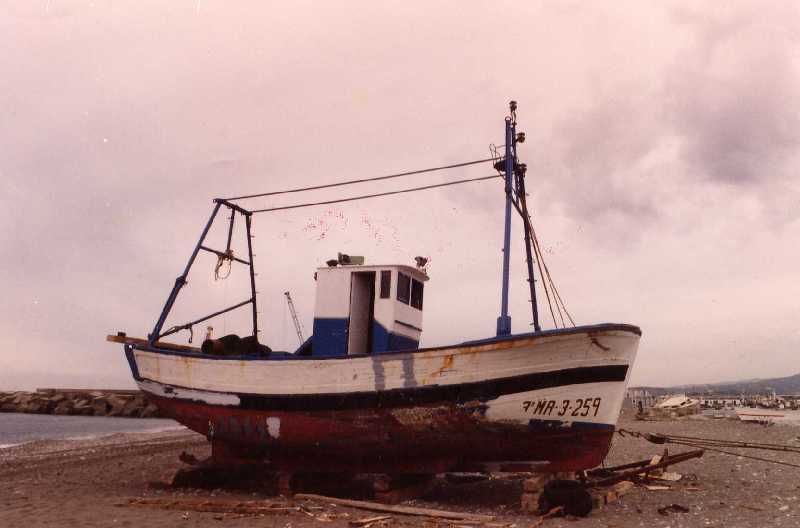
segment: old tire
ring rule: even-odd
[[[584,517],[589,514],[592,508],[592,499],[589,493],[580,482],[572,480],[554,480],[547,483],[544,488],[540,502],[540,508],[544,506],[550,509],[560,506],[564,506],[564,512],[570,515]]]

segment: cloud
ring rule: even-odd
[[[586,108],[579,109],[558,123],[549,142],[557,153],[559,168],[548,188],[565,204],[568,214],[577,219],[601,223],[615,216],[634,220],[638,223],[650,221],[657,213],[657,182],[648,181],[650,175],[642,166],[663,139],[665,131],[659,127],[658,111],[648,110],[649,99],[636,94],[636,90],[629,88],[621,93],[600,97]]]
[[[796,5],[756,5],[744,3],[723,8],[675,6],[667,10],[663,21],[649,8],[651,50],[641,51],[630,37],[612,37],[607,48],[599,47],[596,54],[608,60],[601,74],[593,73],[584,97],[568,103],[547,127],[538,123],[530,135],[533,145],[547,145],[546,152],[536,152],[530,164],[532,177],[548,176],[533,188],[537,196],[536,209],[544,214],[560,214],[586,229],[587,241],[598,240],[625,248],[641,243],[645,234],[666,222],[681,230],[687,221],[675,217],[674,210],[686,211],[685,200],[732,206],[727,189],[737,189],[755,198],[759,209],[757,220],[778,228],[800,216],[800,180],[796,176],[800,161],[797,148],[800,141],[800,36],[792,25],[798,16]],[[696,223],[703,216],[699,208],[687,212]],[[611,27],[620,22],[607,13],[605,22]],[[641,58],[649,55],[652,60],[645,65]],[[658,48],[651,41],[661,38]]]
[[[130,384],[124,359],[102,340],[106,333],[122,329],[141,336],[149,331],[211,208],[211,198],[338,181],[485,157],[490,143],[500,144],[507,100],[520,100],[520,126],[529,136],[520,150],[528,166],[530,205],[551,268],[569,308],[581,322],[632,321],[646,328],[639,371],[647,383],[662,374],[664,358],[702,355],[731,379],[763,351],[744,322],[776,320],[768,335],[784,369],[798,340],[787,319],[800,312],[793,278],[800,197],[797,177],[798,98],[796,7],[771,4],[666,7],[634,2],[601,6],[512,4],[502,10],[479,4],[431,5],[423,16],[415,6],[296,4],[281,7],[208,2],[107,4],[52,2],[37,4],[19,0],[0,8],[0,66],[2,70],[0,148],[0,278],[4,291],[0,312],[0,386],[60,385],[86,379],[98,386]],[[366,255],[369,262],[409,262],[417,254],[433,257],[426,301],[425,344],[443,344],[492,334],[497,313],[503,197],[499,180],[408,195],[262,216],[254,219],[263,337],[278,349],[296,344],[282,293],[289,288],[308,329],[314,304],[313,268],[340,251]],[[236,274],[230,282],[213,282],[213,258],[201,260],[171,322],[182,322],[238,299]],[[487,164],[450,173],[418,175],[406,181],[319,192],[303,198],[327,199],[492,174]],[[515,331],[527,329],[529,313],[521,237],[514,233],[511,305]],[[699,318],[740,345],[729,362],[726,349],[694,324]],[[294,196],[248,201],[253,208],[292,203]],[[678,366],[674,381],[696,381],[697,369]],[[241,321],[233,316],[213,323],[230,328]],[[307,226],[326,221],[326,236]]]
[[[707,11],[681,9],[674,12],[675,20],[691,32],[690,44],[680,52],[667,74],[664,100],[670,102],[669,111],[676,131],[685,141],[683,155],[697,175],[715,182],[751,188],[780,182],[796,175],[797,149],[800,139],[800,62],[798,58],[799,36],[795,25],[799,12],[794,4],[750,4],[736,9],[714,9]]]

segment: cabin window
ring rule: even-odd
[[[424,284],[416,279],[412,279],[411,287],[410,302],[411,306],[417,309],[422,310],[423,306],[423,294]]]
[[[409,304],[410,294],[411,278],[403,273],[398,273],[398,279],[397,300],[405,304]]]
[[[380,298],[390,298],[391,276],[391,270],[383,270],[380,274]]]

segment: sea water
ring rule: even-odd
[[[174,420],[154,418],[141,419],[135,418],[42,415],[38,414],[0,413],[0,449],[36,440],[69,439],[87,439],[118,433],[174,431],[186,429]]]

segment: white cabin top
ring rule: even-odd
[[[376,354],[393,351],[417,349],[421,338],[424,284],[429,278],[425,272],[412,266],[396,265],[344,265],[317,268],[314,331],[310,342],[301,347],[301,351],[318,357],[339,356],[355,354]]]

